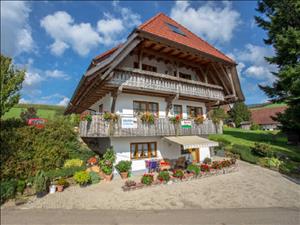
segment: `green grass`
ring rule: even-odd
[[[263,104],[249,105],[248,107],[253,110],[254,109],[270,108],[272,108],[286,106],[288,105],[285,103],[274,103],[270,104],[266,103],[268,104]]]
[[[249,150],[250,152],[250,147],[254,146],[254,143],[257,142],[269,144],[272,151],[283,154],[289,157],[294,161],[300,162],[300,148],[296,146],[287,145],[287,140],[285,136],[275,131],[260,131],[262,130],[254,131],[249,131],[236,128],[224,128],[223,134],[216,134],[208,136],[211,140],[220,141],[224,140],[233,145],[243,146],[245,150],[243,151]]]
[[[49,119],[53,118],[57,115],[62,115],[64,111],[65,107],[61,106],[51,105],[47,105],[23,104],[19,104],[15,106],[3,116],[3,119],[14,118],[19,118],[22,111],[24,111],[29,107],[33,107],[37,109],[37,114],[40,118],[44,118]]]

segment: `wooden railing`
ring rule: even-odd
[[[224,95],[223,88],[219,86],[203,83],[203,82],[188,80],[168,75],[162,74],[136,69],[126,68],[115,70],[115,71],[111,78],[108,82],[109,85],[120,86],[133,89],[140,89],[152,91],[157,91],[166,93],[177,94],[184,96],[198,97],[207,99],[224,101]]]
[[[192,120],[191,128],[182,128],[180,124],[175,126],[168,118],[160,118],[156,119],[154,124],[150,125],[141,121],[138,117],[137,120],[137,128],[122,128],[121,117],[116,123],[109,122],[104,120],[101,115],[94,115],[91,122],[85,121],[80,121],[80,135],[83,137],[127,137],[150,136],[174,136],[205,135],[217,133],[222,133],[222,130],[216,127],[211,120],[205,120],[203,124],[197,124]]]

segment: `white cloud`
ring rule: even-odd
[[[46,70],[45,73],[46,77],[53,78],[62,78],[66,80],[70,79],[70,77],[64,72],[60,70],[56,70],[57,69],[53,70]]]
[[[65,106],[67,105],[70,99],[68,97],[64,97],[58,104],[58,105]]]
[[[45,79],[38,73],[40,72],[34,71],[27,71],[25,75],[25,78],[23,82],[23,86],[24,88],[36,86],[38,84]]]
[[[241,22],[239,12],[235,11],[232,7],[230,2],[223,2],[221,7],[220,4],[216,5],[212,2],[208,2],[197,8],[193,8],[188,1],[177,1],[175,5],[171,10],[170,16],[175,20],[188,28],[193,32],[194,32],[201,37],[210,41],[227,42],[231,40],[233,36],[233,32]]]
[[[19,103],[24,104],[30,103],[29,102],[29,101],[23,98],[22,97],[19,101]]]
[[[22,53],[23,52],[30,52],[35,49],[34,42],[31,33],[31,29],[29,25],[29,18],[30,8],[28,2],[14,1],[1,1],[1,52],[7,55],[12,57]]]
[[[63,11],[58,11],[51,15],[48,15],[41,20],[40,24],[46,31],[54,40],[54,43],[50,47],[52,53],[59,56],[63,54],[66,49],[70,47],[77,53],[82,56],[84,56],[88,54],[92,48],[96,47],[100,42],[100,36],[91,25],[90,23],[82,23],[76,24],[71,16],[67,12]]]

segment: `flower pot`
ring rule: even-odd
[[[62,185],[57,185],[57,190],[58,192],[62,192],[64,190],[64,186]]]
[[[104,180],[107,181],[111,181],[113,176],[113,174],[107,175],[108,174],[104,174]]]
[[[54,194],[56,191],[56,185],[51,185],[49,191],[50,194]]]
[[[128,172],[121,172],[120,175],[122,179],[127,179],[128,177]]]
[[[104,175],[103,170],[102,172],[100,168],[99,175],[99,176],[101,180],[105,179],[105,173]]]

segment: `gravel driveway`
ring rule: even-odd
[[[63,208],[70,209],[74,208],[81,209],[137,209],[141,210],[154,209],[169,209],[192,208],[246,208],[269,207],[295,207],[300,208],[300,185],[286,178],[277,172],[243,162],[239,160],[239,171],[229,174],[216,176],[169,185],[163,185],[127,192],[123,192],[121,188],[124,182],[120,179],[116,179],[112,182],[108,183],[104,182],[84,188],[73,186],[60,193],[50,194],[41,199],[33,199],[33,201],[19,207],[24,208]]]

